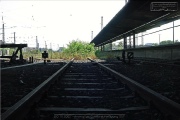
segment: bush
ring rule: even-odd
[[[95,53],[94,44],[89,44],[89,43],[78,40],[74,40],[67,45],[68,46],[65,50],[64,48],[62,55],[63,53],[63,57],[68,59],[75,58],[76,60],[83,59],[87,59],[87,57],[95,58]]]
[[[93,59],[97,58],[96,57],[95,53],[94,44],[89,44],[88,42],[84,42],[79,40],[74,40],[70,42],[69,43],[67,46],[68,47],[62,50],[64,51],[60,52],[56,51],[57,52],[50,50],[48,52],[48,59],[66,59],[71,60],[69,59],[75,58],[76,60],[80,60],[87,59],[87,57],[89,57]],[[42,53],[38,50],[32,50],[24,52],[23,51],[23,56],[25,59],[30,57],[33,56],[35,60],[36,58],[41,59],[42,57]]]

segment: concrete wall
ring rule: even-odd
[[[134,57],[137,58],[155,59],[172,60],[180,60],[180,44],[175,44],[171,45],[167,45],[159,46],[145,47],[141,48],[129,49],[125,49],[126,53],[127,56],[127,52],[134,52]],[[122,50],[116,50],[112,51],[104,51],[103,54],[104,52],[110,54],[115,58],[117,56],[123,57],[122,56]]]

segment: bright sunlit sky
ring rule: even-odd
[[[4,19],[0,22],[5,24],[5,32],[6,42],[14,42],[13,36],[13,32],[16,32],[16,43],[26,43],[27,41],[29,47],[36,47],[36,36],[38,36],[38,40],[40,47],[44,47],[46,41],[49,49],[51,43],[54,50],[58,48],[59,43],[59,47],[66,46],[71,40],[75,40],[77,39],[89,42],[91,41],[91,31],[93,31],[93,38],[100,32],[101,28],[101,16],[103,16],[103,26],[106,26],[107,24],[117,13],[125,4],[125,0],[85,0],[87,1],[79,0],[61,0],[57,1],[55,0],[49,1],[51,0],[37,1],[8,1],[2,0],[4,1],[0,1],[0,15],[2,19],[2,15]]]

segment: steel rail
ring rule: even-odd
[[[72,60],[65,65],[55,73],[46,80],[33,90],[20,100],[6,111],[3,114],[2,112],[1,119],[4,120],[20,120],[24,118],[25,116],[29,111],[32,106],[33,105],[37,102],[48,89],[53,82],[54,81],[60,77],[61,75],[65,70],[66,69],[71,65],[74,60],[74,57]]]
[[[16,68],[29,66],[43,63],[44,62],[39,62],[37,63],[32,63],[23,65],[19,65],[15,66],[2,68],[0,69],[1,71],[4,70]]]
[[[162,112],[164,113],[166,117],[169,117],[175,120],[180,120],[180,104],[177,103],[162,95],[156,92],[141,84],[121,74],[95,61],[89,58],[87,59],[96,64],[101,68],[112,74],[116,77],[120,78],[122,79],[119,79],[121,82],[126,84],[134,91],[144,99],[149,102],[150,105],[154,105],[156,107]]]

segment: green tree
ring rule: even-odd
[[[169,40],[164,40],[166,41],[162,41],[161,40],[160,45],[173,44],[173,41]]]
[[[179,43],[179,41],[177,40],[175,40],[175,43]]]
[[[124,49],[123,48],[123,42],[121,40],[118,45],[118,50]]]
[[[70,44],[68,44],[66,49],[63,50],[62,55],[63,56],[68,59],[74,58],[77,59],[86,59],[88,57],[95,57],[95,53],[94,44],[89,44],[88,42],[84,42],[80,40],[74,40],[70,42],[68,43]]]
[[[154,43],[151,45],[155,46],[158,46],[158,43]]]

